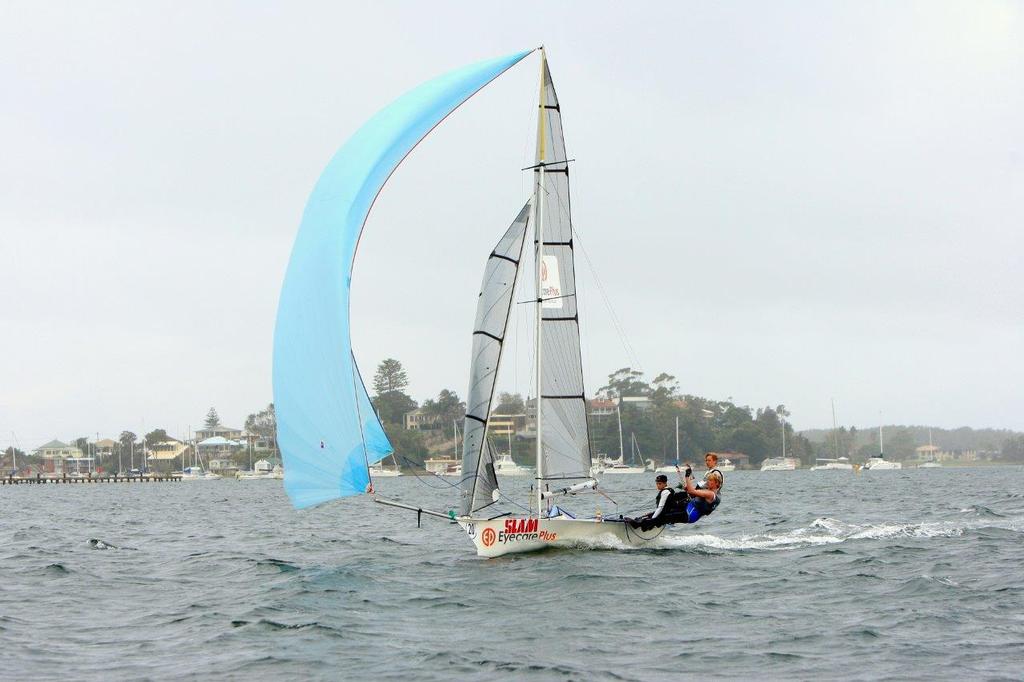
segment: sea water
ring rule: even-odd
[[[177,483],[20,486],[0,488],[0,634],[4,679],[495,679],[641,680],[693,678],[1020,678],[1024,669],[1024,469],[1005,467],[864,472],[737,472],[728,474],[719,510],[694,526],[674,526],[645,548],[603,545],[482,560],[456,525],[430,517],[384,507],[362,495],[298,513],[291,508],[279,481],[202,481]],[[564,506],[583,516],[629,514],[654,507],[653,475],[607,477],[602,484],[611,500],[591,495],[569,499]],[[377,481],[381,495],[445,511],[456,504],[457,492],[441,479],[406,476]],[[527,504],[528,480],[501,479],[512,501]]]

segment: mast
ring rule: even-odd
[[[679,461],[679,419],[676,415],[675,422],[675,463],[678,467]]]
[[[880,446],[879,455],[880,458],[884,458],[884,449],[883,432],[883,428],[880,422],[879,429],[879,442]]]
[[[839,455],[838,432],[837,427],[835,407],[834,399],[832,399],[831,402],[833,421],[833,434],[834,450],[836,459],[838,459]]]
[[[533,205],[536,247],[535,267],[536,273],[535,346],[536,394],[536,476],[537,510],[538,518],[543,514],[543,487],[544,473],[543,468],[542,405],[542,356],[543,276],[544,180],[546,152],[545,147],[545,97],[546,51],[541,47],[541,63],[538,108],[538,128],[537,141],[538,171]]]
[[[786,457],[786,451],[785,428],[785,421],[784,416],[781,421],[782,429],[782,456],[784,460]]]
[[[620,405],[621,403],[621,397],[617,399],[616,406],[620,452],[619,462],[624,462],[624,454],[623,437],[621,415]]]

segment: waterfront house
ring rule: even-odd
[[[243,430],[219,425],[214,427],[198,429],[195,432],[195,439],[198,441],[203,441],[211,438],[218,437],[228,440],[239,440],[243,435]]]
[[[232,459],[224,457],[219,458],[212,458],[208,460],[209,470],[215,473],[228,476],[233,476],[237,472],[239,468]]]
[[[107,458],[113,457],[116,451],[117,442],[108,438],[96,441],[93,448],[95,457],[100,460]]]
[[[169,439],[169,440],[156,443],[151,446],[148,451],[148,460],[150,468],[162,471],[170,471],[176,468],[177,464],[182,461],[182,457],[192,449],[189,446],[175,439]]]
[[[406,430],[426,430],[438,428],[441,416],[428,414],[423,408],[418,408],[404,414],[404,426]]]
[[[69,473],[88,474],[94,471],[94,458],[90,456],[84,456],[80,448],[55,439],[34,450],[35,454],[43,460],[43,473],[61,475]]]

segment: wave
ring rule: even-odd
[[[631,550],[686,549],[696,551],[773,551],[832,545],[851,541],[878,540],[893,538],[939,538],[960,536],[971,530],[996,529],[1013,532],[1024,532],[1024,519],[988,518],[971,521],[957,521],[863,524],[848,523],[832,518],[824,517],[816,519],[808,526],[784,531],[774,531],[734,537],[722,537],[710,534],[680,534],[670,530],[642,545],[630,545],[609,537],[600,538],[578,545],[590,549],[626,549]]]

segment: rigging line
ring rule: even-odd
[[[631,362],[635,364],[637,370],[644,371],[643,367],[635,351],[626,334],[623,326],[617,315],[601,280],[578,231],[574,226],[572,229],[585,260],[610,315],[624,349]]]
[[[419,482],[428,487],[437,490],[443,489],[443,487],[430,485],[424,479],[416,470],[422,467],[417,463],[403,455],[398,456],[409,465],[412,470],[413,475]],[[441,482],[450,487],[457,487],[456,485],[449,482],[439,475],[431,473],[431,477],[439,479]]]

